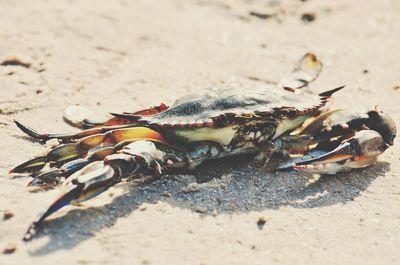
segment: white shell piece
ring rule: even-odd
[[[67,107],[64,112],[64,118],[68,121],[73,124],[78,125],[86,119],[88,119],[92,114],[88,109],[77,105],[74,105]]]
[[[64,119],[69,123],[77,127],[84,127],[88,125],[86,124],[102,124],[106,122],[107,120],[111,118],[111,116],[107,114],[94,114],[89,110],[87,108],[76,105],[72,105],[72,106],[67,107],[64,112]]]

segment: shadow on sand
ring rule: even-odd
[[[283,206],[299,208],[311,208],[349,202],[364,192],[377,177],[384,176],[390,168],[389,163],[380,162],[366,169],[356,170],[348,173],[331,176],[323,176],[312,178],[303,174],[280,172],[265,172],[253,164],[251,156],[244,158],[235,158],[224,161],[215,161],[203,166],[189,174],[179,174],[169,175],[152,183],[142,186],[132,183],[120,184],[127,191],[122,195],[114,198],[110,204],[99,207],[92,207],[88,209],[82,209],[76,208],[67,212],[64,216],[48,220],[45,224],[45,229],[39,233],[37,237],[49,237],[49,241],[44,245],[30,252],[30,255],[37,256],[45,255],[61,249],[70,249],[90,238],[98,231],[104,228],[113,226],[120,217],[127,216],[140,207],[144,203],[152,204],[161,201],[165,202],[175,207],[190,209],[203,215],[255,211],[261,211],[265,209],[278,209]]]

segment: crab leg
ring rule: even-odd
[[[112,130],[128,128],[132,127],[135,125],[129,124],[102,127],[89,129],[76,133],[56,133],[52,134],[46,133],[40,133],[33,129],[29,127],[24,125],[17,121],[14,121],[18,128],[19,128],[25,133],[31,137],[38,140],[45,142],[52,139],[56,139],[64,142],[68,142],[85,137],[96,134],[100,134],[105,133]]]
[[[115,145],[98,146],[89,150],[85,158],[76,159],[66,163],[59,168],[52,169],[43,172],[37,175],[34,175],[34,179],[29,183],[28,183],[27,187],[32,191],[40,190],[44,190],[53,188],[60,183],[63,179],[67,178],[71,175],[79,170],[85,166],[95,161],[102,160],[108,155],[110,155],[114,153],[125,145],[129,144],[131,141],[124,141]]]
[[[92,162],[73,174],[63,186],[63,190],[61,194],[50,206],[40,218],[31,225],[28,230],[23,239],[29,241],[41,226],[46,218],[64,206],[71,204],[76,204],[92,198],[102,193],[112,186],[120,182],[123,178],[142,170],[148,169],[156,175],[161,175],[161,164],[165,164],[163,153],[157,149],[153,143],[149,141],[137,141],[126,146],[116,154],[109,155],[102,161],[98,161]]]
[[[90,164],[75,174],[70,183],[69,181],[64,188],[65,190],[37,221],[34,222],[29,228],[23,239],[27,241],[31,239],[46,218],[61,208],[67,205],[80,202],[86,200],[99,194],[106,190],[120,181],[118,174],[121,170],[120,168],[116,166],[112,167],[111,165],[103,165],[103,162],[98,161]],[[92,174],[81,175],[88,170],[93,170]],[[81,179],[81,176],[86,177]]]
[[[73,174],[63,186],[63,190],[61,194],[39,218],[31,224],[23,239],[25,241],[31,240],[32,238],[42,226],[45,219],[58,210],[70,204],[76,204],[90,199],[100,194],[118,183],[124,178],[141,171],[149,171],[156,176],[160,176],[163,168],[174,167],[178,168],[190,166],[194,167],[205,160],[218,156],[220,153],[215,145],[211,143],[199,145],[190,152],[183,151],[174,149],[161,143],[163,151],[157,148],[155,143],[144,140],[130,143],[117,153],[105,157],[104,161],[98,161],[92,162]],[[53,175],[53,172],[48,173]],[[137,174],[132,177],[137,177]]]
[[[35,176],[33,180],[28,185],[29,187],[38,186],[42,188],[47,189],[58,183],[62,177],[66,178],[89,163],[97,160],[101,160],[108,155],[114,153],[126,145],[133,141],[144,140],[148,140],[168,144],[166,140],[157,132],[145,127],[132,127],[134,128],[119,129],[100,134],[91,135],[81,139],[77,142],[62,145],[50,151],[47,155],[34,158],[19,165],[12,169],[9,173],[16,173],[37,172],[44,168],[47,163],[58,168],[43,172]]]
[[[137,140],[152,140],[167,143],[167,141],[157,132],[145,127],[131,127],[133,128],[117,129],[103,133],[90,135],[80,139],[78,142],[65,144],[54,149],[44,156],[34,158],[19,165],[12,169],[9,173],[23,173],[41,170],[47,162],[53,163],[57,166],[60,166],[66,162],[73,160],[88,154],[91,148],[102,145],[111,145],[113,146],[121,142]]]

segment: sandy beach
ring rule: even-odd
[[[133,111],[162,103],[169,104],[182,95],[199,91],[209,86],[233,83],[261,85],[287,76],[298,59],[307,52],[315,52],[324,64],[323,73],[307,89],[319,92],[346,84],[346,89],[336,94],[330,106],[338,108],[377,108],[389,114],[400,125],[400,0],[306,0],[232,1],[190,0],[136,1],[72,0],[54,1],[40,0],[22,1],[0,0],[0,65],[0,162],[0,265],[25,264],[191,264],[195,265],[240,264],[400,264],[400,139],[371,167],[333,176],[310,177],[304,174],[283,172],[268,172],[252,164],[250,158],[235,158],[207,165],[187,174],[169,175],[147,186],[138,186],[133,183],[122,183],[83,205],[65,207],[47,221],[38,238],[28,243],[21,240],[28,226],[57,196],[58,190],[32,193],[25,190],[30,177],[7,174],[12,167],[39,154],[50,147],[31,140],[16,127],[12,120],[18,120],[43,132],[68,132],[79,131],[62,121],[64,109],[71,105],[81,105],[101,115],[111,112]],[[22,63],[11,65],[6,62],[16,58]],[[12,218],[2,218],[8,210]]]

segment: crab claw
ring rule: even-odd
[[[363,130],[358,132],[352,137],[343,142],[333,150],[329,152],[319,151],[318,155],[315,155],[316,151],[315,151],[299,161],[293,161],[278,168],[278,170],[285,171],[292,169],[299,171],[308,173],[327,174],[335,174],[339,172],[346,171],[355,168],[361,168],[369,166],[376,161],[378,156],[384,152],[390,145],[386,143],[380,134],[373,130]]]

